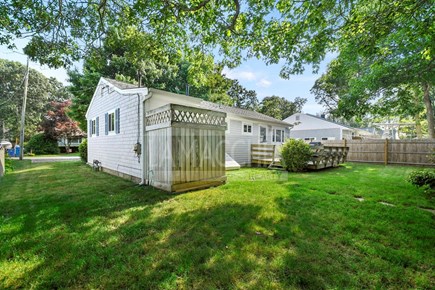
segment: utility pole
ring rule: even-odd
[[[24,82],[23,104],[22,106],[21,121],[20,140],[20,155],[19,160],[23,160],[24,138],[25,117],[25,116],[27,97],[28,85],[29,65],[29,57],[27,57],[27,65]]]
[[[1,140],[5,140],[5,130],[6,132],[5,127],[5,122],[6,121],[2,120],[2,134],[3,132]]]

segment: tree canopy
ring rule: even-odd
[[[265,97],[260,104],[259,112],[264,114],[275,118],[279,120],[283,120],[288,117],[296,113],[301,112],[303,105],[308,101],[304,98],[296,97],[293,102],[281,97],[273,95],[274,96]]]
[[[50,108],[43,117],[42,121],[40,126],[44,133],[44,136],[48,139],[56,140],[60,140],[64,143],[67,153],[69,153],[70,145],[73,138],[82,137],[83,133],[79,128],[78,123],[70,118],[67,113],[71,104],[71,100],[67,100],[62,102],[58,102],[52,101],[50,104]]]
[[[86,55],[92,54],[95,48],[100,48],[111,33],[125,34],[127,27],[135,27],[139,33],[146,33],[153,37],[137,42],[136,38],[129,39],[129,45],[140,47],[147,53],[155,52],[160,59],[197,56],[201,58],[217,54],[222,58],[222,63],[232,68],[248,57],[260,58],[267,64],[282,63],[281,77],[288,78],[293,74],[301,73],[310,64],[315,73],[328,52],[339,52],[339,63],[351,69],[345,73],[347,97],[353,99],[359,112],[367,111],[374,96],[405,86],[420,85],[427,114],[430,134],[434,138],[434,124],[430,93],[435,81],[434,57],[435,47],[435,21],[433,1],[423,0],[394,0],[388,1],[354,0],[279,1],[261,0],[181,0],[177,1],[111,0],[95,2],[73,0],[69,1],[47,0],[17,0],[0,4],[0,43],[12,46],[16,38],[30,38],[25,51],[32,59],[55,67],[70,64]],[[142,74],[148,79],[156,79],[170,74],[172,66],[142,58],[140,49],[128,56],[138,60],[136,64],[143,69]],[[208,62],[205,58],[203,62],[195,62],[190,70],[206,67]],[[116,65],[127,69],[120,60],[114,58]],[[213,98],[220,101],[225,95],[216,94]],[[343,98],[341,91],[334,93]],[[193,80],[203,80],[199,77]]]
[[[137,84],[139,80],[142,86],[150,87],[201,98],[228,104],[230,101],[226,93],[230,85],[230,81],[222,75],[222,66],[215,64],[214,60],[210,55],[206,55],[199,51],[195,51],[188,55],[182,55],[154,40],[157,37],[146,33],[138,31],[135,27],[130,26],[117,29],[110,29],[103,39],[100,47],[92,49],[90,53],[83,58],[83,73],[73,69],[68,72],[71,84],[70,91],[74,96],[70,114],[73,118],[79,121],[82,129],[86,130],[85,114],[100,76]]]
[[[244,87],[240,84],[238,80],[231,80],[231,85],[227,93],[232,103],[231,105],[242,109],[246,109],[254,111],[258,110],[259,106],[259,102],[255,90],[249,90]]]
[[[421,62],[433,58],[434,13],[432,1],[397,0],[389,1],[355,0],[338,1],[334,0],[301,1],[239,0],[199,0],[161,1],[125,0],[92,2],[75,0],[67,1],[49,0],[43,1],[27,0],[0,3],[0,43],[12,45],[15,38],[29,37],[30,41],[26,49],[27,54],[43,63],[54,66],[67,65],[83,56],[89,48],[100,46],[102,36],[106,35],[110,29],[132,25],[158,36],[158,42],[179,51],[184,51],[199,49],[210,52],[215,51],[224,56],[230,65],[236,65],[245,57],[255,57],[263,59],[267,63],[277,63],[282,59],[284,64],[281,74],[284,78],[303,71],[305,64],[312,64],[315,71],[328,51],[334,51],[349,43],[368,54],[380,52],[387,56],[392,46],[385,46],[385,41],[394,38],[397,47],[412,54],[415,62],[408,62],[410,66],[422,68]]]
[[[0,121],[5,121],[5,127],[8,131],[7,135],[12,141],[19,136],[19,131],[21,111],[23,99],[23,79],[26,71],[26,67],[20,63],[6,60],[0,59]],[[26,111],[26,136],[36,131],[43,115],[47,110],[51,100],[63,100],[71,97],[66,91],[62,84],[53,78],[47,78],[36,70],[30,69],[29,77],[28,92]]]

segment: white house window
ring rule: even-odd
[[[96,121],[94,118],[91,122],[91,135],[94,135],[92,136],[96,135]]]
[[[307,141],[311,142],[317,139],[315,138],[317,137],[307,137],[303,139],[306,141]]]
[[[274,129],[273,132],[273,142],[276,142],[280,143],[284,142],[284,130],[280,129]]]
[[[114,111],[108,114],[108,132],[111,133],[115,131],[115,113]]]
[[[266,127],[261,127],[260,125],[259,136],[259,142],[262,143],[266,143],[267,141],[267,131]]]
[[[300,120],[300,116],[298,115],[295,117],[296,121],[299,121]]]
[[[328,139],[328,137],[322,137],[321,141],[322,140],[323,141],[327,141]]]
[[[248,135],[252,135],[252,124],[249,124],[243,123],[243,134]]]
[[[105,114],[105,135],[112,134],[119,134],[120,132],[120,109],[118,108]]]

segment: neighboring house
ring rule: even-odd
[[[60,148],[62,152],[66,152],[67,149],[65,148],[69,147],[71,153],[72,152],[77,152],[78,150],[78,148],[82,141],[86,136],[86,135],[84,132],[82,136],[77,136],[69,139],[63,138],[58,139],[58,147]]]
[[[294,126],[291,130],[290,135],[291,138],[300,139],[307,141],[318,141],[333,140],[352,139],[353,131],[351,127],[346,126],[332,122],[320,117],[315,116],[310,114],[296,113],[285,119],[284,121],[291,124],[294,124]]]
[[[101,78],[98,84],[86,114],[88,122],[88,163],[92,163],[94,159],[100,161],[104,170],[140,182],[149,183],[151,179],[148,167],[149,160],[147,154],[148,142],[144,120],[146,116],[166,105],[173,104],[197,108],[206,111],[214,111],[226,113],[227,129],[225,133],[225,151],[229,156],[223,160],[231,158],[241,165],[250,165],[250,149],[252,143],[281,144],[289,135],[289,124],[285,122],[254,112],[207,102],[201,99],[150,88],[139,87],[114,80]],[[143,154],[136,154],[133,148],[140,147]],[[192,138],[192,146],[196,146],[196,141]],[[234,168],[233,162],[230,168]]]

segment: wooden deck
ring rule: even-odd
[[[270,168],[282,169],[281,160],[277,155],[276,150],[276,145],[266,144],[251,144],[251,163],[252,165],[261,166],[266,166]]]
[[[308,169],[313,170],[317,170],[332,167],[336,167],[340,164],[345,163],[347,158],[349,147],[341,146],[326,146],[322,145],[318,146],[312,148],[312,152],[313,151],[311,160],[308,165]]]
[[[308,170],[318,170],[330,167],[336,167],[340,164],[346,162],[349,148],[345,146],[326,146],[322,145],[320,146],[312,147],[312,157],[308,164]],[[266,166],[272,169],[282,169],[281,159],[276,151],[276,145],[266,144],[251,144],[251,165],[256,166]]]

